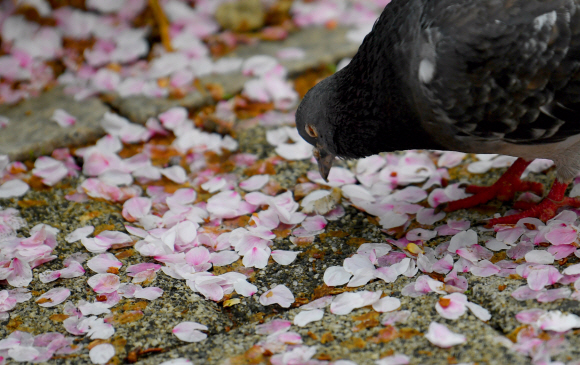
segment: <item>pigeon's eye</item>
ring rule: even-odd
[[[310,137],[317,138],[318,136],[318,134],[315,128],[311,125],[307,124],[305,127],[306,132]]]

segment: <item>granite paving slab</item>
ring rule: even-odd
[[[65,95],[60,87],[55,87],[41,94],[37,97],[28,99],[14,106],[0,105],[0,115],[7,117],[11,122],[4,128],[0,129],[0,154],[7,154],[12,161],[29,159],[49,154],[55,149],[72,145],[79,145],[93,141],[104,134],[100,122],[103,114],[110,109],[97,98],[90,98],[80,101],[74,100],[72,96]],[[62,109],[78,119],[74,126],[63,128],[50,119],[56,109]]]

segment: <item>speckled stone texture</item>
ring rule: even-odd
[[[394,353],[403,353],[411,358],[411,364],[479,363],[484,364],[528,364],[529,360],[509,350],[496,340],[508,335],[519,326],[513,317],[518,311],[528,308],[558,309],[578,313],[577,302],[559,300],[553,303],[517,302],[510,295],[513,290],[524,284],[525,280],[475,277],[465,274],[469,281],[468,299],[489,309],[493,318],[486,324],[468,312],[456,321],[442,319],[434,309],[439,296],[433,293],[417,298],[403,297],[400,290],[413,279],[401,277],[394,283],[374,282],[354,290],[380,290],[401,300],[401,309],[412,311],[407,322],[395,324],[391,330],[380,324],[383,315],[364,307],[344,316],[330,314],[327,308],[323,319],[301,328],[294,326],[290,329],[302,335],[305,345],[318,347],[316,357],[327,360],[350,359],[361,365],[372,365],[375,360]],[[126,363],[128,356],[140,349],[153,351],[138,356],[139,364],[157,364],[172,358],[187,357],[195,364],[221,364],[228,359],[234,364],[245,364],[244,355],[258,342],[266,339],[266,335],[255,335],[255,325],[278,318],[292,320],[301,309],[284,309],[277,305],[261,306],[258,294],[248,298],[234,295],[241,303],[228,307],[207,300],[191,291],[184,282],[170,278],[160,272],[151,284],[164,289],[164,296],[152,302],[136,299],[124,299],[104,318],[110,318],[117,332],[108,341],[116,347],[115,363]],[[58,259],[34,269],[34,279],[30,287],[34,299],[18,305],[10,314],[10,320],[0,323],[0,339],[17,329],[35,334],[56,331],[66,334],[61,322],[64,303],[48,309],[40,307],[33,300],[49,289],[62,286],[72,289],[69,299],[75,303],[79,300],[95,301],[95,295],[85,280],[94,273],[84,264],[86,275],[73,279],[61,279],[44,285],[37,279],[40,271],[62,269],[62,260],[73,252],[86,252],[80,243],[66,244],[64,237],[78,227],[90,224],[99,229],[122,230],[121,206],[92,200],[84,203],[69,202],[63,197],[81,182],[71,178],[56,188],[29,192],[20,199],[0,200],[0,206],[18,208],[30,228],[39,223],[45,223],[60,229],[55,253]],[[249,281],[256,285],[261,293],[279,284],[285,284],[298,299],[310,299],[330,293],[323,283],[323,274],[327,267],[342,264],[345,258],[353,254],[362,242],[381,242],[385,236],[376,225],[372,224],[364,213],[347,206],[345,217],[328,224],[325,236],[320,234],[312,245],[296,247],[287,239],[275,238],[273,249],[288,249],[302,252],[294,262],[284,267],[272,261],[265,269],[255,271]],[[431,321],[443,323],[452,330],[467,336],[467,343],[447,349],[434,347],[423,337]],[[175,325],[188,319],[209,326],[208,338],[200,343],[187,344],[177,339],[170,331]],[[120,275],[122,282],[130,282],[124,271],[128,265],[150,261],[129,248],[110,249],[123,263]],[[95,342],[80,335],[76,343],[85,347],[79,354],[51,359],[51,364],[90,364],[86,347]],[[576,337],[569,336],[570,347],[559,356],[563,359],[579,357]],[[394,331],[392,337],[382,342],[375,340],[386,331]],[[296,178],[280,178],[290,186]],[[429,243],[435,245],[446,240],[440,238]],[[497,289],[502,284],[507,286],[502,292]],[[335,236],[330,232],[346,232]],[[27,228],[21,231],[26,236]]]
[[[345,38],[348,28],[341,27],[331,30],[319,27],[311,27],[290,34],[286,40],[273,42],[263,41],[253,46],[240,46],[227,56],[234,57],[248,58],[254,55],[269,55],[274,56],[279,50],[289,47],[301,47],[305,52],[305,57],[300,60],[281,60],[280,62],[288,71],[292,75],[316,66],[335,62],[346,57],[352,57],[358,49],[358,44],[351,42]],[[196,92],[179,99],[173,99],[159,98],[155,99],[139,96],[126,98],[112,97],[110,103],[118,112],[136,123],[145,123],[147,119],[175,106],[182,106],[188,108],[197,108],[214,101],[209,93]],[[222,86],[224,93],[232,95],[242,90],[244,84],[249,78],[239,73],[232,73],[224,75],[213,75],[199,79],[202,85],[215,84]]]
[[[61,88],[57,87],[46,92],[37,97],[26,100],[14,106],[0,105],[0,115],[8,117],[11,121],[6,128],[0,129],[0,154],[7,154],[11,160],[22,160],[50,154],[53,149],[74,145],[79,145],[90,142],[103,135],[104,131],[100,126],[100,121],[104,113],[109,110],[98,98],[91,98],[81,101],[76,101],[70,96],[64,95]],[[77,123],[73,126],[65,128],[61,127],[55,122],[50,120],[55,109],[61,108],[77,118]]]
[[[312,245],[296,246],[286,238],[275,238],[273,249],[302,251],[291,265],[282,266],[272,261],[263,270],[255,270],[248,280],[258,287],[258,294],[248,298],[234,294],[230,299],[239,299],[239,303],[229,306],[207,300],[195,293],[182,281],[170,278],[160,271],[150,284],[165,290],[163,296],[156,300],[124,299],[105,317],[114,324],[115,334],[107,341],[115,346],[116,354],[110,364],[136,363],[154,365],[176,357],[187,357],[194,364],[221,364],[228,360],[231,365],[267,363],[247,360],[253,346],[267,337],[255,334],[255,325],[277,319],[292,320],[301,308],[284,309],[277,305],[264,306],[259,303],[259,294],[282,283],[294,293],[296,305],[322,296],[341,293],[345,288],[329,288],[324,285],[323,274],[327,267],[340,265],[364,242],[383,242],[386,236],[366,214],[345,203],[346,216],[329,223],[324,234],[318,235]],[[401,300],[401,309],[413,312],[408,320],[389,328],[379,324],[384,315],[367,308],[358,309],[345,316],[333,315],[326,309],[323,319],[301,328],[294,326],[290,329],[301,335],[305,345],[317,347],[316,359],[327,360],[349,359],[361,365],[373,365],[375,360],[393,354],[405,354],[411,358],[411,364],[530,364],[530,360],[506,348],[501,342],[514,336],[520,325],[513,316],[523,309],[539,308],[580,314],[579,302],[568,300],[540,303],[534,300],[518,302],[510,294],[527,281],[521,278],[479,277],[463,274],[468,280],[467,299],[490,310],[491,318],[486,324],[468,312],[455,321],[443,319],[434,309],[439,296],[433,293],[417,298],[403,297],[400,290],[412,280],[401,276],[394,284],[377,281],[352,290],[380,290]],[[25,237],[37,223],[45,223],[60,230],[55,254],[59,258],[33,270],[34,278],[30,286],[33,298],[16,306],[7,321],[0,321],[0,340],[16,329],[38,335],[52,330],[70,336],[62,326],[64,303],[50,308],[41,308],[34,300],[53,287],[65,287],[71,290],[70,302],[76,303],[80,300],[95,301],[96,295],[86,282],[93,273],[84,262],[85,276],[72,279],[61,279],[44,285],[38,279],[39,272],[62,269],[64,259],[74,252],[87,252],[80,242],[68,244],[63,238],[75,229],[91,224],[98,230],[124,230],[121,205],[92,200],[82,203],[69,202],[63,196],[73,192],[82,180],[69,178],[51,189],[31,190],[21,198],[0,200],[0,206],[17,208],[29,226],[19,231]],[[103,134],[98,123],[107,106],[95,98],[77,103],[55,89],[13,107],[0,107],[0,114],[13,120],[8,128],[0,130],[0,153],[8,153],[12,159],[23,159],[51,152],[55,147],[84,143]],[[298,46],[307,49],[305,60],[283,63],[293,73],[348,56],[356,52],[356,46],[344,40],[345,29],[330,32],[319,27],[292,34],[285,42],[263,42],[256,47],[241,47],[233,54],[245,58],[255,54],[273,54],[283,47]],[[111,104],[118,112],[136,122],[141,122],[175,105],[194,107],[210,102],[210,97],[198,93],[179,100],[135,98],[111,100]],[[275,156],[274,148],[265,139],[265,126],[251,126],[237,131],[240,151],[256,154],[260,159]],[[431,321],[436,321],[467,337],[467,343],[442,350],[432,345],[423,337]],[[284,161],[276,166],[274,179],[283,188],[293,188],[299,177],[315,167],[308,161]],[[170,331],[181,321],[193,321],[209,326],[208,339],[191,345],[179,340]],[[90,364],[87,347],[100,343],[78,335],[75,343],[84,347],[78,354],[52,358],[49,364]],[[125,270],[128,265],[155,261],[141,256],[129,247],[108,250],[124,263],[119,275],[122,282],[130,282]],[[580,338],[572,331],[567,337],[566,348],[553,359],[564,362],[580,358]],[[65,130],[49,120],[55,108],[62,108],[78,118],[78,126]],[[246,78],[238,74],[203,80],[221,83],[227,93],[239,92]],[[448,214],[447,219],[464,218],[471,220],[472,224],[491,215],[492,210],[479,208]],[[474,176],[470,183],[489,185],[505,170],[497,169],[486,174]],[[550,184],[554,175],[550,173],[529,176],[532,180]],[[426,244],[432,247],[447,241],[450,237],[437,237]],[[510,206],[493,202],[493,211],[505,212]],[[356,161],[337,161],[337,165],[353,167]],[[232,172],[243,177],[243,168],[236,168]],[[480,244],[485,241],[486,234],[479,233]],[[222,274],[223,268],[214,268],[214,272]]]

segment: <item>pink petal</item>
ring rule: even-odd
[[[479,319],[483,321],[487,321],[491,319],[491,315],[488,310],[477,304],[471,302],[467,302],[466,305],[475,316]]]
[[[207,331],[208,327],[204,325],[194,322],[184,321],[174,327],[172,331],[175,336],[181,340],[187,342],[198,342],[202,341],[207,338],[207,334],[200,331]]]
[[[88,225],[90,226],[87,226],[76,229],[65,237],[65,240],[69,243],[71,243],[80,240],[81,238],[85,238],[89,235],[93,233],[94,229],[93,225]]]
[[[516,314],[515,318],[521,323],[526,324],[532,324],[536,322],[540,317],[546,313],[547,313],[545,310],[541,309],[527,309],[529,310],[524,310]]]
[[[312,322],[314,322],[322,319],[324,315],[324,310],[320,309],[315,309],[313,310],[309,310],[303,311],[299,313],[295,316],[293,321],[294,325],[301,327],[303,327]]]
[[[550,230],[545,236],[548,241],[554,245],[564,245],[573,243],[577,238],[578,232],[577,234],[576,230],[570,227],[561,227]]]
[[[401,214],[391,211],[379,217],[379,222],[382,226],[383,229],[389,229],[402,226],[407,223],[408,217],[406,214]]]
[[[128,222],[133,222],[138,220],[149,213],[152,205],[152,202],[150,198],[142,197],[134,197],[127,200],[123,205],[122,215]]]
[[[17,179],[7,181],[0,186],[0,199],[5,199],[13,197],[18,197],[24,195],[29,189],[29,185],[24,182],[18,179]]]
[[[292,322],[278,319],[275,319],[270,322],[265,323],[260,325],[257,325],[255,330],[256,334],[263,335],[267,335],[284,332],[288,331],[292,324]]]
[[[530,263],[545,264],[552,264],[554,261],[554,256],[550,253],[548,251],[540,250],[533,250],[525,254],[525,260]]]
[[[350,280],[352,274],[348,272],[341,266],[333,266],[326,269],[323,277],[324,283],[328,286],[337,286],[345,284]]]
[[[343,196],[353,201],[353,204],[358,204],[355,202],[360,201],[373,202],[377,199],[364,187],[360,185],[348,184],[350,185],[343,185],[341,188]]]
[[[572,293],[571,289],[567,287],[563,287],[555,289],[551,289],[541,293],[536,298],[538,302],[542,303],[546,303],[551,302],[562,299],[566,299],[570,297]]]
[[[387,356],[375,361],[375,365],[406,365],[410,363],[410,359],[408,356],[401,354],[396,354],[391,356]],[[339,364],[335,362],[336,365],[343,365]],[[350,365],[348,364],[343,364],[345,365]]]
[[[312,234],[312,235],[321,233],[325,228],[327,224],[326,220],[323,216],[317,215],[316,216],[308,217],[301,223],[302,227],[308,232]]]
[[[59,288],[54,288],[48,291],[39,297],[36,301],[40,306],[45,307],[52,307],[57,305],[65,301],[70,295],[70,290],[65,288],[57,287]]]
[[[568,275],[575,275],[580,274],[580,264],[575,264],[567,267],[563,272],[563,274]]]
[[[473,275],[481,277],[488,277],[496,274],[500,272],[501,268],[487,260],[482,260],[471,267],[470,271]]]
[[[281,284],[266,292],[260,296],[260,303],[265,306],[274,304],[278,304],[282,307],[287,308],[294,302],[294,297],[291,291],[284,285]]]
[[[115,350],[114,346],[108,343],[103,343],[95,346],[89,351],[89,356],[93,364],[104,364],[108,363],[111,358],[115,355]]]
[[[301,309],[306,310],[318,309],[322,309],[330,305],[334,297],[329,295],[315,300],[307,304],[300,307]]]
[[[158,118],[162,123],[164,127],[170,130],[174,130],[185,122],[187,118],[188,114],[187,109],[180,107],[174,107],[159,115]]]
[[[543,292],[542,291],[538,291],[531,289],[528,285],[524,285],[515,290],[511,295],[514,299],[521,301],[525,300],[534,299],[539,295]]]
[[[245,267],[265,268],[267,264],[271,252],[269,248],[263,248],[253,247],[250,251],[246,252],[243,258],[242,262]]]
[[[55,109],[51,118],[51,120],[55,121],[56,123],[62,127],[68,127],[73,125],[76,123],[77,119],[62,109]]]
[[[331,304],[330,309],[331,313],[338,315],[344,315],[349,313],[353,310],[360,307],[364,306],[364,299],[360,292],[355,293],[349,292],[345,292],[335,297]]]
[[[187,179],[186,172],[181,166],[172,166],[167,168],[161,169],[161,174],[163,175],[170,180],[174,182],[179,184],[183,184]]]
[[[390,312],[396,310],[400,308],[401,304],[400,300],[398,298],[392,297],[387,296],[380,299],[372,305],[372,307],[375,311],[380,312]]]
[[[285,159],[291,161],[311,159],[312,155],[313,147],[309,144],[303,141],[291,144],[287,143],[283,143],[277,146],[275,150],[278,155]]]
[[[548,247],[547,251],[551,254],[554,255],[554,259],[556,260],[560,260],[564,258],[569,256],[575,252],[576,252],[576,247],[572,245],[559,245],[557,246],[552,246]]]
[[[209,262],[213,264],[215,266],[226,266],[231,264],[238,260],[240,257],[238,254],[232,251],[222,251],[218,252],[214,252],[210,254]]]
[[[440,167],[444,167],[451,168],[459,165],[464,158],[465,158],[466,154],[461,152],[460,152],[449,151],[445,152],[439,157],[437,165]]]
[[[438,313],[444,318],[453,320],[457,319],[465,313],[467,309],[466,305],[467,301],[467,297],[463,294],[459,293],[453,293],[448,295],[444,296],[436,303],[435,307]],[[444,307],[441,305],[442,301],[441,299],[445,299],[446,306]]]
[[[241,280],[234,283],[234,290],[239,294],[243,296],[248,297],[253,296],[257,291],[258,290],[256,286],[244,280]]]
[[[571,329],[580,327],[580,317],[574,314],[564,314],[559,311],[550,311],[540,316],[537,322],[538,327],[545,331],[565,332]]]
[[[209,262],[210,256],[209,250],[204,247],[195,247],[191,249],[186,253],[185,259],[187,263],[193,266],[200,265]]]
[[[410,242],[419,241],[427,241],[437,236],[437,232],[435,231],[426,230],[421,228],[416,228],[407,232],[406,236],[407,240],[412,241]]]
[[[271,252],[272,259],[273,258],[278,264],[283,265],[288,265],[292,263],[296,258],[299,253],[301,253],[301,251],[291,251],[279,250],[275,250]]]
[[[442,348],[448,348],[452,346],[464,343],[467,341],[466,337],[462,335],[452,332],[444,325],[440,324],[436,322],[432,322],[429,327],[428,331],[425,335],[425,338],[429,340],[432,344]]]
[[[100,293],[111,293],[115,291],[119,288],[120,284],[120,280],[118,276],[113,274],[97,274],[88,279],[87,283],[92,287],[95,292]]]
[[[12,270],[7,278],[9,284],[15,287],[25,287],[29,285],[32,280],[32,271],[30,266],[27,262],[15,257],[10,264],[8,268]]]
[[[444,212],[435,213],[435,210],[431,208],[423,208],[417,212],[416,219],[418,223],[428,225],[432,225],[436,222],[446,217],[446,213]]]
[[[36,176],[42,178],[43,184],[50,186],[54,185],[67,176],[68,170],[63,162],[52,158],[47,156],[40,156],[35,162],[35,166],[31,173]]]
[[[135,298],[146,299],[151,301],[156,299],[162,296],[164,291],[160,288],[156,287],[149,287],[145,288],[139,289],[135,291],[134,296]]]
[[[109,253],[104,253],[94,257],[87,262],[87,266],[92,270],[100,274],[104,274],[114,272],[118,272],[118,269],[123,265],[113,254]]]
[[[478,240],[477,233],[473,230],[469,230],[461,232],[452,237],[447,251],[454,253],[459,249],[465,247],[469,247],[473,245],[477,244]]]
[[[248,179],[239,183],[239,187],[244,190],[247,191],[253,191],[258,190],[265,186],[268,182],[270,177],[268,176],[270,175],[254,175]]]

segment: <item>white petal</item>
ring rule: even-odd
[[[315,309],[313,310],[306,310],[301,312],[294,317],[293,323],[299,327],[303,327],[312,322],[317,321],[322,319],[324,315],[324,310],[322,309]]]

